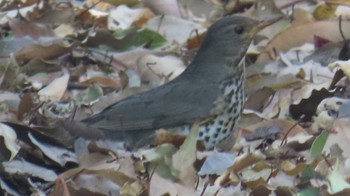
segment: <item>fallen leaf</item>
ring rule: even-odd
[[[29,175],[35,177],[37,177],[48,182],[52,182],[56,180],[57,176],[55,172],[51,170],[23,160],[11,160],[13,161],[2,162],[2,166],[3,166],[5,171],[13,175]]]
[[[8,160],[12,161],[19,151],[21,147],[18,144],[16,132],[9,126],[5,124],[0,123],[0,136],[3,138],[6,149],[9,150],[11,155],[10,156]]]
[[[49,43],[41,44],[32,44],[24,46],[23,48],[15,52],[15,57],[17,60],[26,62],[33,59],[51,59],[56,58],[71,51],[72,49],[77,43],[70,43],[66,41],[59,39],[53,41]]]
[[[62,97],[66,90],[68,83],[70,75],[67,73],[58,78],[54,79],[49,85],[39,91],[38,94],[42,100],[46,100],[59,101]]]
[[[206,157],[206,158],[199,172],[198,171],[198,175],[210,175],[214,174],[219,175],[223,174],[226,170],[226,169],[234,164],[234,161],[235,155],[230,153],[226,153],[214,152],[214,153]]]
[[[186,138],[184,142],[180,147],[180,148],[172,157],[172,164],[174,169],[175,175],[176,176],[178,177],[181,182],[188,186],[191,186],[195,184],[196,176],[196,172],[193,166],[194,161],[195,163],[196,157],[196,153],[197,137],[199,133],[199,126],[198,124],[194,124],[191,129],[190,133]]]
[[[338,158],[335,164],[335,167],[330,175],[328,179],[330,184],[329,185],[327,189],[329,193],[334,194],[339,192],[345,189],[350,189],[350,185],[345,179],[339,170],[339,161]]]
[[[125,5],[121,5],[113,9],[110,9],[108,17],[108,29],[113,30],[122,29],[126,29],[131,27],[133,23],[135,23],[141,19],[142,18],[146,19],[152,18],[154,14],[149,10],[146,8],[130,8]],[[134,0],[137,1],[139,0]]]
[[[322,131],[322,133],[318,136],[317,136],[312,145],[310,151],[311,155],[315,157],[322,154],[323,150],[323,149],[328,138],[328,136],[329,132],[327,131]]]
[[[322,37],[331,41],[332,42],[339,42],[343,40],[338,30],[338,20],[333,20],[331,21],[321,21],[311,22],[303,24],[293,25],[277,34],[266,46],[264,52],[259,55],[257,61],[264,62],[275,58],[274,53],[284,52],[294,47],[299,46],[305,43],[312,43],[315,35]],[[343,21],[343,29],[350,28],[350,22]],[[350,37],[350,33],[344,32],[345,37]]]

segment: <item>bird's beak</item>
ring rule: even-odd
[[[259,23],[255,26],[253,31],[255,32],[255,33],[268,26],[276,22],[282,18],[283,18],[283,15],[275,15],[256,22]]]

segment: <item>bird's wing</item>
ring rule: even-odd
[[[149,130],[153,129],[174,127],[193,123],[195,120],[210,117],[212,108],[214,107],[214,103],[217,99],[220,92],[218,85],[214,84],[208,84],[208,82],[203,81],[177,80],[149,91],[131,96],[110,106],[100,113],[82,121],[89,125],[101,129],[115,131],[126,131]]]

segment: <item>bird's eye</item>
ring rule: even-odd
[[[237,25],[234,29],[237,34],[242,34],[244,31],[244,27],[240,25],[238,27]]]

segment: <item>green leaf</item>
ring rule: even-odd
[[[109,3],[115,6],[117,6],[125,4],[129,6],[133,6],[138,4],[142,1],[138,0],[101,0],[104,2]]]
[[[312,179],[324,180],[325,178],[325,176],[324,176],[318,172],[313,168],[311,166],[307,166],[302,172],[300,179],[300,180],[302,183],[306,183],[310,181]]]
[[[116,39],[122,39],[129,35],[134,34],[136,34],[138,30],[139,29],[135,27],[131,27],[127,29],[119,29],[114,32],[113,35]]]
[[[314,188],[307,188],[302,190],[296,195],[301,196],[316,196],[320,195],[319,190],[320,189]]]
[[[148,29],[143,29],[140,33],[139,31],[139,35],[136,39],[136,43],[140,44],[140,45],[145,44],[149,45],[146,47],[152,49],[158,47],[162,45],[167,41],[163,36],[156,32],[152,30]]]
[[[122,30],[118,30],[113,33],[113,36],[117,39],[125,39],[127,36],[130,41],[127,44],[127,48],[142,46],[142,44],[145,48],[149,48],[151,49],[156,48],[163,45],[163,44],[167,42],[167,40],[161,35],[157,32],[149,29],[141,29],[134,27],[133,27],[126,29]]]
[[[323,149],[327,140],[329,133],[329,132],[325,130],[318,136],[317,136],[312,145],[310,151],[311,151],[311,155],[315,157],[321,154],[322,154]]]
[[[169,179],[175,179],[175,176],[173,176],[172,171],[173,169],[171,160],[173,155],[176,151],[178,149],[171,144],[164,144],[160,145],[155,148],[153,148],[143,151],[142,154],[150,163],[148,166],[150,170],[151,171],[155,170],[156,173],[162,177]]]
[[[94,103],[99,101],[99,100],[103,95],[103,90],[99,85],[95,84],[88,88],[79,92],[74,98],[78,105],[91,105]]]

